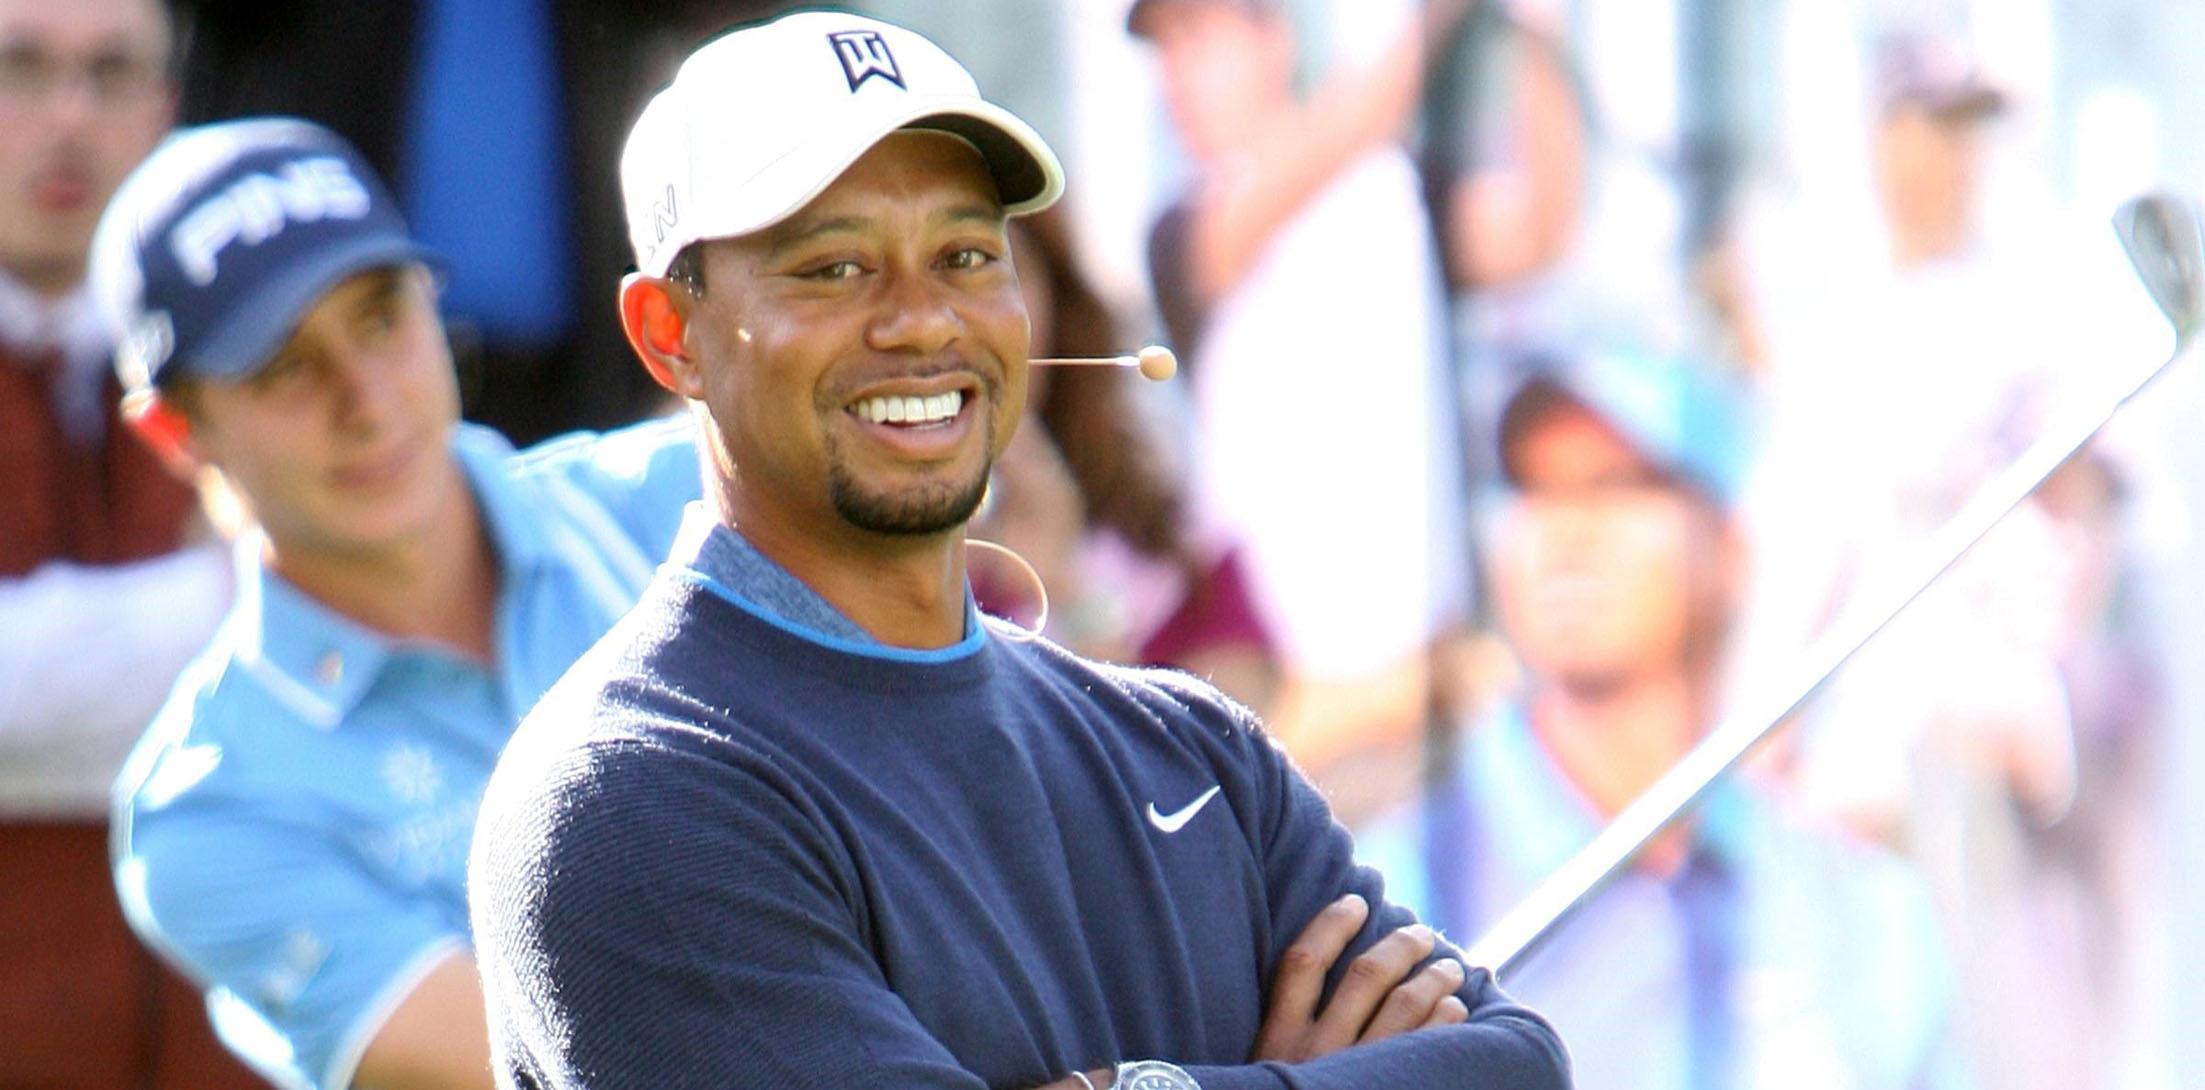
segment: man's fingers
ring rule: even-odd
[[[1466,1004],[1458,996],[1448,995],[1435,1006],[1430,1016],[1418,1029],[1461,1024],[1467,1021],[1469,1012]]]
[[[1444,1001],[1464,983],[1465,973],[1460,963],[1451,958],[1437,961],[1417,972],[1390,992],[1358,1041],[1369,1042],[1420,1028],[1428,1024]]]
[[[1328,1052],[1357,1042],[1385,1000],[1419,962],[1428,957],[1436,945],[1436,936],[1426,925],[1414,924],[1386,935],[1351,963],[1318,1021],[1315,1037],[1321,1052]]]
[[[1360,930],[1369,913],[1368,903],[1351,893],[1322,909],[1281,957],[1256,1047],[1257,1056],[1283,1056],[1282,1050],[1294,1049],[1315,1019],[1317,1005],[1328,972]]]

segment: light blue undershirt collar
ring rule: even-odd
[[[256,528],[241,535],[233,546],[242,665],[299,717],[324,729],[334,729],[363,697],[389,657],[411,643],[382,634],[307,595],[269,569],[264,559],[265,533]],[[510,588],[526,573],[557,557],[537,523],[537,515],[514,492],[505,467],[513,448],[500,436],[487,428],[464,423],[456,427],[447,447],[463,473],[472,502],[497,553],[501,580],[497,603],[501,631]],[[510,654],[501,637],[496,653],[502,663]]]
[[[968,589],[963,639],[947,647],[923,650],[892,647],[878,641],[801,580],[760,552],[739,533],[723,525],[708,503],[694,502],[685,509],[683,522],[669,557],[670,565],[711,592],[776,627],[804,639],[838,651],[903,662],[932,663],[959,659],[978,650],[986,634]]]

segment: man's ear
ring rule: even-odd
[[[676,305],[670,281],[630,272],[622,281],[619,299],[621,322],[626,337],[648,372],[663,388],[685,399],[701,400],[704,390],[701,373],[686,349],[686,319]]]
[[[171,473],[187,483],[194,483],[203,464],[194,443],[189,418],[178,405],[153,389],[140,388],[128,391],[122,398],[121,414],[124,421],[155,454]]]

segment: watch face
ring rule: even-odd
[[[1187,1072],[1177,1066],[1159,1061],[1144,1061],[1121,1066],[1111,1090],[1200,1090],[1199,1086]]]
[[[1126,1085],[1126,1090],[1193,1090],[1193,1084],[1183,1076],[1175,1073],[1161,1072],[1153,1072],[1137,1076]]]

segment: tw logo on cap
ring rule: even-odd
[[[181,218],[170,233],[169,244],[175,260],[194,284],[205,288],[215,280],[219,255],[234,242],[255,246],[282,232],[288,223],[336,219],[358,219],[370,213],[372,201],[367,190],[339,157],[326,156],[299,160],[285,165],[279,173],[251,172],[206,199]]]
[[[878,76],[902,89],[908,90],[884,37],[878,31],[846,31],[829,34],[828,38],[844,71],[850,90],[854,93],[869,79]]]

